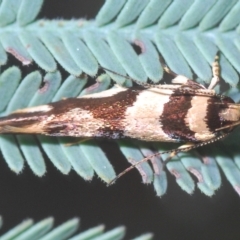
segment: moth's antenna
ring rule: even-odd
[[[113,179],[107,184],[108,186],[112,185],[115,181],[125,174],[133,169],[138,165],[144,162],[146,162],[155,157],[159,156],[163,154],[172,153],[174,153],[174,157],[177,153],[182,152],[186,152],[199,147],[207,145],[211,143],[213,143],[221,139],[222,139],[228,135],[230,134],[228,133],[226,133],[219,136],[204,142],[199,143],[192,145],[184,147],[182,147],[166,151],[155,153],[142,159],[138,162],[132,165],[124,170]],[[165,167],[170,160],[171,160],[173,156],[169,156],[169,158],[163,162]]]
[[[240,125],[240,121],[237,121],[237,122],[230,124],[224,126],[219,128],[215,129],[215,131],[221,131],[221,130],[229,128]]]
[[[144,87],[152,87],[156,85],[145,83],[143,83],[126,75],[121,74],[107,68],[100,66],[99,67],[106,71],[108,71],[119,76],[123,77],[132,81],[138,84],[139,85],[143,86]]]
[[[106,71],[108,71],[112,73],[125,78],[131,80],[139,85],[144,87],[147,88],[155,88],[167,90],[176,90],[176,88],[166,87],[165,86],[165,85],[154,84],[144,83],[141,82],[128,76],[124,75],[121,74],[104,67],[100,66],[99,67]],[[178,88],[177,91],[180,93],[189,94],[193,94],[198,95],[196,94],[202,95],[204,94],[208,96],[213,96],[224,97],[224,96],[214,93],[209,93],[209,91],[204,89],[189,89],[189,86],[182,86],[182,88]],[[177,74],[173,72],[166,66],[164,66],[164,70],[168,73],[174,76],[177,76]]]
[[[167,89],[172,90],[172,88],[163,87],[159,86],[159,84],[155,83],[157,84],[142,83],[142,82],[132,78],[126,75],[123,75],[107,68],[100,66],[99,67],[106,71],[108,71],[112,73],[125,78],[131,80],[141,86],[150,88],[152,87],[156,88],[165,89],[165,90]],[[176,74],[170,70],[166,65],[165,67],[163,67],[166,72],[174,76],[177,76],[177,74]]]

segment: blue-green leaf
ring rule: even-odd
[[[15,21],[17,13],[17,11],[21,3],[21,0],[2,0],[0,7],[0,26],[2,27]]]
[[[5,233],[0,236],[0,240],[8,240],[12,239],[17,240],[76,240],[120,240],[124,238],[127,229],[123,226],[116,227],[104,233],[105,226],[101,225],[91,228],[80,233],[76,233],[79,228],[79,218],[74,218],[63,223],[57,227],[53,229],[54,219],[53,217],[48,217],[34,224],[34,221],[31,219],[25,220],[21,223],[9,230]],[[149,240],[153,239],[153,233],[145,233],[133,239],[144,240]],[[74,234],[71,238],[70,236]]]
[[[41,40],[43,41],[45,45],[52,54],[53,55],[54,55],[56,59],[62,67],[68,71],[72,74],[79,77],[82,72],[81,70],[73,59],[69,52],[67,50],[64,44],[60,38],[56,35],[48,31],[45,32],[43,32],[40,36]]]
[[[112,4],[112,0],[106,0],[104,4],[98,13],[96,17],[96,21],[99,27],[100,26],[109,23],[118,13],[121,9],[124,4],[125,4],[127,0],[119,0]]]
[[[22,0],[21,3],[17,16],[17,21],[20,26],[23,26],[28,24],[34,20],[38,14],[42,6],[43,2],[43,0],[33,0],[35,1],[29,0]]]
[[[43,69],[48,72],[52,72],[56,71],[57,67],[55,60],[46,48],[38,38],[29,32],[27,31],[23,31],[21,32],[20,32],[19,36],[22,43],[27,50],[29,54],[38,65]]]
[[[12,33],[8,32],[3,32],[5,33],[1,33],[0,40],[6,52],[10,53],[11,54],[17,59],[22,62],[23,65],[29,65],[32,61],[32,59],[28,53],[26,49],[22,44],[19,39],[17,34],[13,32]]]

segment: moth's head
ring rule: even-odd
[[[214,130],[216,131],[220,131],[225,129],[232,130],[233,128],[234,127],[240,125],[240,104],[232,103],[231,103],[227,105],[227,107],[222,108],[220,112],[219,113],[219,117],[220,117],[223,124],[223,126],[217,129]]]
[[[232,103],[234,104],[228,104],[228,106],[222,109],[219,114],[222,120],[225,121],[232,122],[236,122],[240,121],[240,104]]]

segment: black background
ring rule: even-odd
[[[81,230],[86,229],[102,223],[106,224],[107,230],[123,224],[127,227],[127,239],[137,236],[145,232],[153,232],[156,239],[238,239],[240,235],[240,198],[223,176],[223,184],[214,197],[210,198],[202,194],[197,189],[193,195],[188,195],[178,187],[173,176],[168,174],[169,181],[167,194],[161,198],[156,197],[152,186],[143,185],[137,172],[133,171],[119,180],[113,186],[108,187],[96,177],[90,182],[85,182],[73,170],[67,177],[54,168],[50,161],[46,160],[47,172],[45,176],[41,178],[35,177],[27,165],[22,173],[17,175],[9,170],[4,160],[0,162],[0,213],[5,221],[0,233],[2,233],[25,219],[30,217],[37,221],[49,216],[54,216],[56,220],[56,225],[76,216],[81,218]],[[89,0],[46,0],[40,16],[44,18],[64,18],[69,19],[83,17],[90,19],[95,16],[103,1]],[[119,172],[128,166],[126,161],[116,147],[115,143],[109,142],[101,142],[102,147],[106,151],[116,171]]]

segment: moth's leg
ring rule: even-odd
[[[165,72],[175,77],[178,76],[175,72],[174,72],[164,63],[162,63],[162,66]]]
[[[179,75],[174,72],[164,63],[162,63],[163,68],[165,72],[173,76],[174,78],[172,79],[172,83],[177,84],[184,85],[188,85],[189,81],[192,81],[186,77],[182,75]]]
[[[87,141],[93,139],[91,138],[78,138],[77,141],[76,141],[69,143],[65,143],[64,146],[68,147],[74,145],[80,144]]]
[[[192,142],[186,143],[178,148],[173,150],[155,153],[151,155],[146,157],[134,164],[127,168],[119,174],[107,184],[109,185],[113,184],[116,180],[128,172],[133,169],[138,165],[149,160],[154,157],[161,156],[161,154],[163,154],[170,153],[169,157],[163,162],[163,167],[165,167],[168,162],[172,160],[173,157],[177,155],[177,153],[182,152],[186,152],[199,147],[213,143],[219,140],[224,138],[230,134],[228,133],[222,133],[221,135],[211,139],[204,142],[194,143]]]
[[[189,80],[192,81],[186,77],[182,75],[179,75],[172,71],[166,64],[162,63],[163,68],[165,72],[173,76],[174,78],[172,79],[172,83],[183,85],[188,85],[188,82]]]
[[[166,165],[166,164],[174,158],[177,154],[177,153],[182,152],[186,152],[192,150],[190,149],[194,149],[196,144],[191,142],[190,142],[188,143],[184,143],[186,144],[182,145],[179,147],[174,151],[170,153],[170,154],[163,163],[164,165],[165,167]],[[184,150],[185,149],[187,150]]]
[[[118,179],[122,176],[124,175],[131,170],[135,168],[142,163],[150,160],[154,157],[159,156],[161,156],[162,153],[166,153],[170,152],[170,154],[167,159],[163,162],[163,169],[164,169],[167,163],[172,160],[173,157],[177,155],[178,152],[187,151],[188,151],[196,147],[196,144],[192,143],[187,143],[172,151],[172,150],[164,152],[161,153],[161,152],[156,153],[149,156],[147,156],[141,160],[137,162],[132,162],[132,165],[124,170],[108,183],[108,186],[111,185]],[[140,172],[140,174],[144,177],[146,176],[142,175],[141,171]],[[138,170],[140,170],[141,170],[139,167]]]
[[[178,84],[183,86],[184,87],[189,87],[195,89],[204,89],[206,88],[202,85],[190,79],[183,75],[179,75],[172,71],[166,64],[162,63],[162,64],[164,71],[173,76],[175,77],[172,79],[172,83],[174,84]]]
[[[204,86],[182,75],[177,75],[177,77],[175,77],[172,81],[173,84],[178,84],[183,85],[180,87],[185,88],[189,88],[194,90],[203,89],[207,89]]]
[[[216,55],[214,61],[212,65],[212,72],[213,76],[211,80],[210,85],[209,84],[208,89],[212,89],[217,85],[220,80],[220,70],[219,61],[219,57],[220,56]]]
[[[178,84],[183,86],[181,87],[189,87],[195,89],[205,89],[205,87],[199,84],[183,75],[179,75],[173,71],[169,68],[161,57],[160,58],[160,62],[165,72],[173,76],[174,77],[171,82],[174,84]]]
[[[141,164],[138,164],[134,167],[137,169],[141,176],[144,183],[147,183],[147,174],[144,170]],[[136,165],[134,164],[139,163],[137,161],[132,158],[128,158],[128,160],[132,165]],[[124,172],[127,173],[127,172],[128,171]]]

